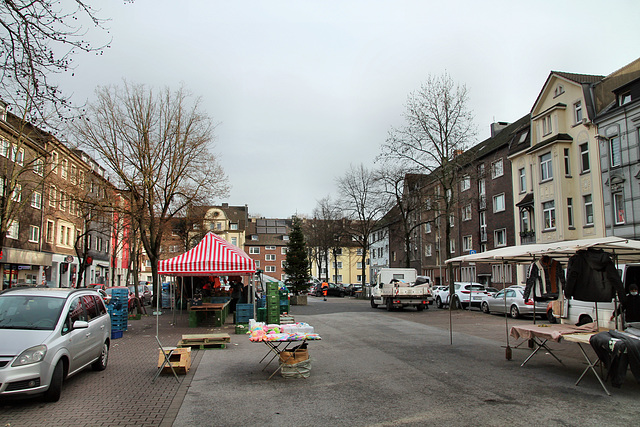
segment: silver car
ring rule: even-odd
[[[481,306],[482,311],[486,313],[505,313],[505,306],[507,313],[516,319],[522,315],[533,315],[534,311],[533,299],[526,303],[523,296],[523,288],[514,286],[500,291],[492,295],[487,295],[482,299]],[[535,302],[535,315],[546,316],[546,312],[547,302]],[[506,293],[506,302],[505,299],[505,291]]]
[[[11,396],[43,394],[46,401],[57,401],[60,397],[64,379],[90,366],[95,370],[104,370],[107,365],[111,334],[111,321],[103,300],[95,289],[45,288],[23,288],[8,289],[0,293],[0,399]]]

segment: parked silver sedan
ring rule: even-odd
[[[507,311],[513,318],[517,318],[523,315],[533,315],[534,311],[534,304],[532,300],[525,302],[523,295],[523,289],[520,287],[514,287],[501,290],[493,295],[488,295],[484,297],[481,303],[481,308],[484,313],[505,313],[505,306]],[[546,316],[546,310],[547,302],[537,302],[535,305],[535,314],[541,316]],[[506,302],[505,299],[505,291],[506,293]]]

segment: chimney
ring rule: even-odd
[[[500,131],[507,127],[510,123],[508,122],[496,122],[491,124],[490,129],[491,127],[491,136],[492,138],[496,136]]]

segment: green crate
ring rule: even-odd
[[[267,309],[263,307],[257,309],[257,321],[260,322],[265,322],[267,318]]]
[[[248,323],[240,323],[242,324],[237,324],[235,327],[235,333],[238,334],[246,334],[249,330]]]

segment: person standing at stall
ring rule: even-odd
[[[235,313],[237,304],[242,296],[243,285],[240,278],[236,276],[231,278],[231,282],[230,287],[231,287],[231,291],[230,312]]]
[[[329,286],[327,282],[325,281],[323,281],[322,285],[321,283],[321,288],[324,299],[324,301],[327,301],[327,297]]]
[[[629,287],[629,293],[621,300],[621,304],[611,316],[610,320],[613,320],[615,316],[620,314],[622,310],[624,313],[624,320],[625,324],[631,322],[640,322],[640,296],[638,293],[638,286],[632,282]]]

